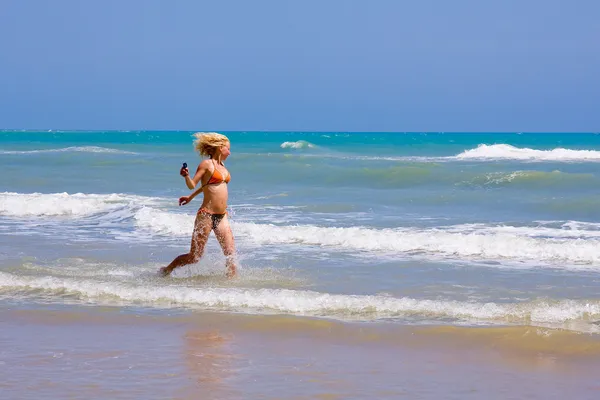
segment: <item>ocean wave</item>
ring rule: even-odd
[[[387,318],[415,317],[464,320],[473,322],[488,321],[530,324],[562,324],[574,321],[592,321],[600,317],[600,302],[596,300],[557,300],[551,301],[542,299],[521,303],[481,303],[438,299],[434,300],[374,295],[349,295],[325,293],[305,290],[279,289],[189,287],[155,284],[144,282],[144,286],[133,283],[59,277],[41,277],[21,276],[0,272],[0,293],[50,297],[76,296],[82,301],[91,301],[102,304],[147,305],[155,307],[187,307],[213,310],[258,313],[279,313],[356,320],[372,320]]]
[[[284,156],[289,157],[315,157],[347,160],[370,161],[382,161],[399,162],[420,163],[468,161],[475,161],[482,162],[502,160],[510,160],[536,162],[545,162],[549,161],[562,162],[595,162],[600,161],[600,150],[587,150],[560,148],[556,148],[549,150],[543,150],[528,148],[521,148],[506,144],[480,144],[475,148],[469,149],[455,155],[428,155],[390,154],[389,149],[376,155],[360,154],[338,151],[334,151],[330,148],[324,149],[318,154],[313,154],[302,152],[293,154],[289,153],[284,154],[268,153],[263,154],[268,157]],[[317,146],[306,141],[301,140],[294,142],[285,142],[280,145],[281,148],[292,149],[299,149],[316,148]],[[247,157],[255,157],[254,153]]]
[[[540,150],[528,148],[519,148],[506,144],[496,144],[492,145],[480,144],[477,148],[464,151],[453,158],[459,160],[497,160],[501,159],[514,160],[543,161],[600,161],[600,151],[592,150],[578,150],[561,148],[557,148],[550,150]]]
[[[300,149],[313,148],[317,147],[313,144],[307,141],[301,140],[294,142],[285,141],[279,146],[284,149]]]
[[[351,227],[327,227],[312,225],[269,224],[239,221],[233,218],[232,227],[237,238],[247,246],[282,245],[320,247],[343,251],[373,253],[383,256],[404,257],[421,256],[439,258],[456,258],[470,260],[499,260],[547,262],[555,265],[576,264],[573,268],[597,270],[600,263],[600,226],[570,221],[561,226],[549,226],[542,224],[527,226],[468,224],[421,228],[415,227],[379,228],[359,226]],[[173,201],[168,199],[119,194],[98,195],[94,194],[34,194],[0,193],[0,215],[16,218],[47,218],[52,224],[52,217],[70,218],[76,223],[124,229],[128,235],[122,236],[123,240],[156,238],[156,236],[181,237],[191,236],[195,215],[169,211],[162,208]]]
[[[94,146],[73,146],[71,147],[62,148],[54,149],[50,149],[28,150],[24,151],[10,150],[0,150],[0,154],[30,154],[51,153],[74,152],[99,153],[122,154],[134,155],[139,153],[116,149]]]
[[[311,225],[295,225],[291,226],[232,221],[235,235],[246,243],[259,246],[268,245],[303,245],[339,249],[346,251],[375,252],[382,255],[407,256],[424,255],[473,259],[494,260],[502,259],[552,262],[557,263],[573,263],[597,266],[600,262],[600,230],[540,227],[487,226],[482,224],[460,225],[435,228],[406,228],[380,229],[364,227],[323,227]],[[193,216],[180,214],[176,215],[148,207],[137,212],[135,216],[137,226],[157,234],[180,236],[189,236],[193,228]]]
[[[122,194],[89,194],[77,193],[73,194],[63,193],[52,193],[48,194],[36,193],[25,194],[21,193],[3,192],[0,196],[0,215],[12,217],[37,217],[60,216],[81,217],[116,210],[128,204],[138,206],[157,204],[165,200],[157,198]]]
[[[318,227],[314,226],[282,226],[251,224],[235,224],[237,234],[259,245],[274,244],[298,244],[338,248],[355,251],[365,251],[391,254],[397,256],[423,254],[436,256],[498,260],[502,259],[578,263],[599,265],[600,261],[600,240],[587,238],[547,238],[524,235],[515,230],[502,232],[468,231],[455,231],[445,228],[422,229],[414,228],[379,229],[355,227],[349,228]]]

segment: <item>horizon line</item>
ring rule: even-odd
[[[274,133],[346,133],[353,134],[370,133],[375,134],[380,133],[384,134],[391,133],[409,134],[418,133],[458,134],[474,134],[478,133],[497,134],[558,134],[562,133],[567,134],[600,134],[600,131],[527,131],[523,130],[507,131],[464,130],[448,131],[425,130],[393,131],[389,130],[375,131],[329,130],[225,130],[203,129],[198,130],[182,129],[54,129],[44,128],[40,129],[18,128],[0,128],[0,132],[37,132],[41,133],[62,132],[87,132],[91,133],[108,132],[163,132],[168,133],[191,132],[213,132]]]

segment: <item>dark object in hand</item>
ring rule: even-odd
[[[180,170],[180,175],[184,177],[187,177],[189,174],[189,172],[187,168],[187,163],[184,162],[182,168]]]

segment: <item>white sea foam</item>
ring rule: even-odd
[[[29,154],[50,153],[73,152],[101,153],[124,154],[138,154],[138,153],[122,150],[110,148],[101,147],[97,146],[71,146],[71,147],[52,149],[43,149],[22,151],[12,150],[0,150],[0,154]]]
[[[589,321],[600,317],[600,302],[581,300],[559,300],[550,302],[543,300],[521,303],[480,303],[438,299],[434,300],[372,295],[344,295],[301,290],[279,289],[218,288],[171,286],[147,283],[143,286],[132,283],[58,277],[37,277],[21,276],[0,272],[0,293],[18,292],[22,295],[40,295],[61,297],[65,295],[76,296],[81,300],[99,303],[143,304],[158,307],[170,307],[174,306],[258,313],[280,313],[360,320],[371,320],[381,318],[400,317],[453,318],[470,321],[484,321],[515,322],[539,324],[559,324],[578,320]]]
[[[0,215],[15,217],[56,216],[86,216],[118,209],[128,204],[139,206],[147,204],[156,204],[162,199],[149,197],[121,194],[89,194],[77,193],[73,194],[63,193],[52,193],[48,194],[36,193],[23,194],[23,193],[4,192],[0,194]]]
[[[148,207],[143,207],[136,212],[134,216],[136,225],[137,227],[157,234],[186,236],[192,233],[195,216],[191,216],[187,214],[176,214],[163,211]]]
[[[592,150],[578,150],[561,148],[557,148],[550,150],[541,150],[526,148],[520,148],[505,144],[496,144],[492,145],[480,144],[477,148],[473,149],[467,150],[454,157],[459,160],[490,160],[507,159],[518,160],[541,161],[600,161],[600,151]]]
[[[595,265],[600,264],[600,231],[587,229],[536,227],[492,226],[481,224],[459,225],[437,228],[408,228],[380,229],[361,227],[322,227],[311,225],[287,225],[259,224],[233,221],[232,225],[236,236],[248,243],[259,245],[303,245],[325,247],[354,251],[365,251],[405,256],[419,254],[427,254],[445,257],[461,257],[481,259],[502,259],[591,264]],[[149,208],[138,211],[135,216],[138,226],[158,234],[178,235],[185,236],[190,235],[193,227],[193,216],[185,215],[175,215]]]
[[[525,236],[535,238],[561,238],[586,239],[596,238],[600,239],[600,224],[590,223],[575,221],[569,221],[565,222],[556,222],[555,224],[561,227],[544,226],[541,222],[539,226],[521,226],[501,225],[471,224],[465,224],[455,225],[447,228],[447,231],[458,233],[475,233],[492,235],[499,234],[509,234],[519,236]]]
[[[446,229],[435,228],[431,229],[406,228],[388,229],[376,229],[356,227],[348,228],[337,228],[310,226],[284,226],[264,225],[244,223],[235,225],[236,234],[258,244],[301,244],[400,255],[428,254],[446,257],[461,257],[481,259],[504,259],[593,264],[600,264],[600,238],[584,238],[534,237],[514,229],[491,231],[482,230],[470,231],[463,231],[454,228]]]
[[[316,147],[315,145],[309,142],[302,140],[298,140],[300,141],[292,142],[286,141],[281,144],[280,147],[284,149],[292,148],[293,149],[297,149],[312,148]]]

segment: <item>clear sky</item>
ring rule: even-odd
[[[600,1],[588,0],[434,0],[270,0],[211,1],[193,0],[53,0],[0,0],[0,129],[108,129],[379,131],[600,131]]]

